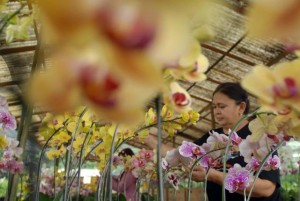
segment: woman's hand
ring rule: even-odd
[[[199,166],[195,166],[192,173],[192,180],[197,182],[201,182],[205,181],[206,171],[203,167]],[[188,174],[189,175],[191,171],[191,167],[187,167],[186,169]]]

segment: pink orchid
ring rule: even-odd
[[[180,160],[181,156],[179,152],[179,151],[178,147],[177,149],[175,149],[168,151],[166,155],[165,160],[168,164],[169,168],[170,167],[178,166],[180,164]]]
[[[213,131],[209,133],[210,135],[207,140],[207,143],[210,144],[220,143],[226,145],[226,144],[228,141],[228,136],[224,134],[220,134],[214,131]]]
[[[167,175],[167,179],[170,184],[172,184],[173,187],[177,190],[178,190],[179,181],[179,177],[175,174],[171,172],[170,171]]]
[[[13,159],[14,153],[12,150],[8,150],[4,152],[2,158],[3,156],[3,159],[7,161],[8,160],[9,160]]]
[[[145,167],[146,163],[146,161],[142,159],[134,158],[132,161],[132,165],[135,167],[140,168],[141,167]]]
[[[170,166],[166,160],[167,159],[162,159],[162,166],[163,170],[167,170],[171,167]]]
[[[149,150],[142,149],[139,153],[140,157],[147,160],[151,160],[154,154],[153,151]]]
[[[6,98],[0,95],[0,110],[8,110],[8,102],[7,104]]]
[[[238,136],[239,135],[235,132],[233,132],[231,137],[232,143],[233,145],[237,146],[242,142],[242,138]],[[231,131],[229,128],[229,133],[231,133]]]
[[[199,164],[203,167],[207,169],[207,168],[212,167],[216,167],[218,164],[219,166],[219,164],[218,160],[214,160],[211,156],[207,155],[203,157],[199,162]]]
[[[10,114],[7,110],[3,110],[1,111],[0,112],[0,125],[1,125],[3,130],[5,131],[6,130],[15,130],[16,128],[16,121],[14,116]]]
[[[23,149],[20,147],[18,147],[19,143],[19,141],[17,140],[15,140],[11,138],[7,138],[8,145],[6,149],[8,151],[9,151],[13,152],[15,157],[20,158],[23,152]]]
[[[114,166],[118,166],[120,163],[122,159],[118,156],[114,156],[113,159],[113,164]]]
[[[210,135],[207,140],[207,145],[206,146],[208,149],[208,145],[210,146],[210,151],[215,150],[217,151],[215,151],[210,154],[213,158],[216,158],[222,155],[224,151],[225,150],[221,148],[225,148],[227,144],[228,140],[228,136],[224,134],[220,134],[214,131],[213,131],[209,133]],[[221,150],[216,150],[219,149]]]
[[[244,190],[249,184],[251,179],[251,175],[249,171],[244,168],[242,168],[239,164],[235,164],[232,168],[230,168],[227,175],[226,174],[225,183],[225,188],[231,193],[233,193],[239,190]]]
[[[182,156],[186,157],[193,158],[196,156],[201,156],[206,153],[204,150],[204,149],[197,145],[191,142],[183,141],[181,146],[179,148],[179,152]]]
[[[253,171],[257,171],[258,170],[260,165],[260,161],[259,161],[254,157],[252,157],[251,161],[246,165],[246,169],[250,171],[253,170]]]
[[[280,158],[276,155],[272,156],[274,157],[269,157],[266,164],[265,163],[264,170],[275,170],[279,168],[281,164],[280,162]]]
[[[264,134],[260,141],[255,142],[251,142],[251,136],[247,136],[246,140],[244,140],[240,143],[239,147],[240,153],[244,158],[245,162],[248,163],[251,161],[253,155],[257,160],[262,161],[265,156],[269,153],[269,147],[265,146],[267,145],[271,146],[272,145],[272,141]]]
[[[5,161],[1,161],[0,166],[0,170],[8,171],[14,174],[16,173],[20,173],[23,170],[24,166],[23,162],[21,161],[17,161],[13,159],[11,160]]]

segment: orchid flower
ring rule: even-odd
[[[231,193],[233,193],[239,190],[243,190],[247,187],[248,187],[251,180],[251,173],[247,170],[246,169],[241,167],[239,164],[235,164],[232,168],[230,168],[227,175],[226,174],[225,183],[225,188]]]

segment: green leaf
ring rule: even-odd
[[[63,190],[58,193],[53,201],[60,201],[63,196],[64,191]]]
[[[16,15],[14,16],[9,20],[9,24],[14,25],[18,24],[19,22],[19,17]],[[14,13],[9,13],[9,17],[10,16],[14,15]]]
[[[6,192],[8,187],[8,182],[6,178],[2,178],[1,180],[0,178],[0,197],[5,197],[6,196]]]
[[[53,199],[53,197],[51,197],[42,193],[40,193],[39,197],[39,201],[52,201]]]
[[[86,196],[88,197],[84,197],[83,200],[84,201],[94,201],[95,200],[94,196]]]

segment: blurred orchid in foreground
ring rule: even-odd
[[[28,100],[39,103],[58,113],[73,109],[79,105],[87,105],[96,111],[102,119],[119,123],[137,123],[141,121],[144,108],[157,94],[161,93],[170,80],[165,83],[163,72],[166,67],[175,63],[180,69],[179,77],[193,82],[204,80],[206,77],[204,73],[208,66],[208,60],[200,51],[200,46],[193,32],[199,25],[200,20],[204,25],[207,18],[198,14],[202,9],[207,15],[210,5],[207,0],[191,0],[183,6],[182,1],[143,1],[133,0],[126,2],[119,0],[88,1],[84,3],[80,1],[38,0],[37,4],[38,16],[45,26],[44,34],[53,48],[49,58],[50,62],[49,69],[44,73],[36,73],[28,84],[29,88]],[[166,103],[175,111],[189,111],[191,104],[191,99],[186,91],[181,89],[177,93],[178,86],[171,85],[171,96],[166,89]]]
[[[244,88],[248,91],[254,95],[258,97],[258,100],[265,109],[271,111],[269,110],[276,112],[280,114],[290,110],[300,111],[300,92],[299,94],[300,85],[299,80],[297,75],[300,73],[300,67],[299,69],[300,59],[295,60],[291,62],[280,63],[272,70],[265,66],[255,66],[252,72],[245,76],[241,83]]]
[[[254,142],[259,141],[262,137],[264,133],[268,134],[269,135],[274,135],[278,133],[278,130],[277,125],[276,125],[274,120],[276,116],[275,115],[271,115],[263,114],[262,115],[258,115],[258,117],[250,122],[249,125],[249,130],[250,130],[252,134],[250,138],[250,141]]]
[[[200,82],[206,79],[206,77],[205,73],[209,65],[209,61],[208,60],[201,52],[201,47],[198,41],[195,41],[192,46],[191,46],[189,51],[180,58],[177,64],[173,64],[173,66],[169,68],[171,75],[176,79],[181,79],[186,80],[190,82]]]
[[[251,2],[249,9],[248,7],[247,15],[249,19],[246,26],[249,29],[250,35],[259,37],[268,38],[276,38],[282,41],[288,43],[292,41],[300,45],[300,39],[299,35],[300,29],[299,30],[300,20],[300,5],[299,1],[295,0],[287,0],[283,1],[279,0],[274,1],[272,0],[256,0]]]

